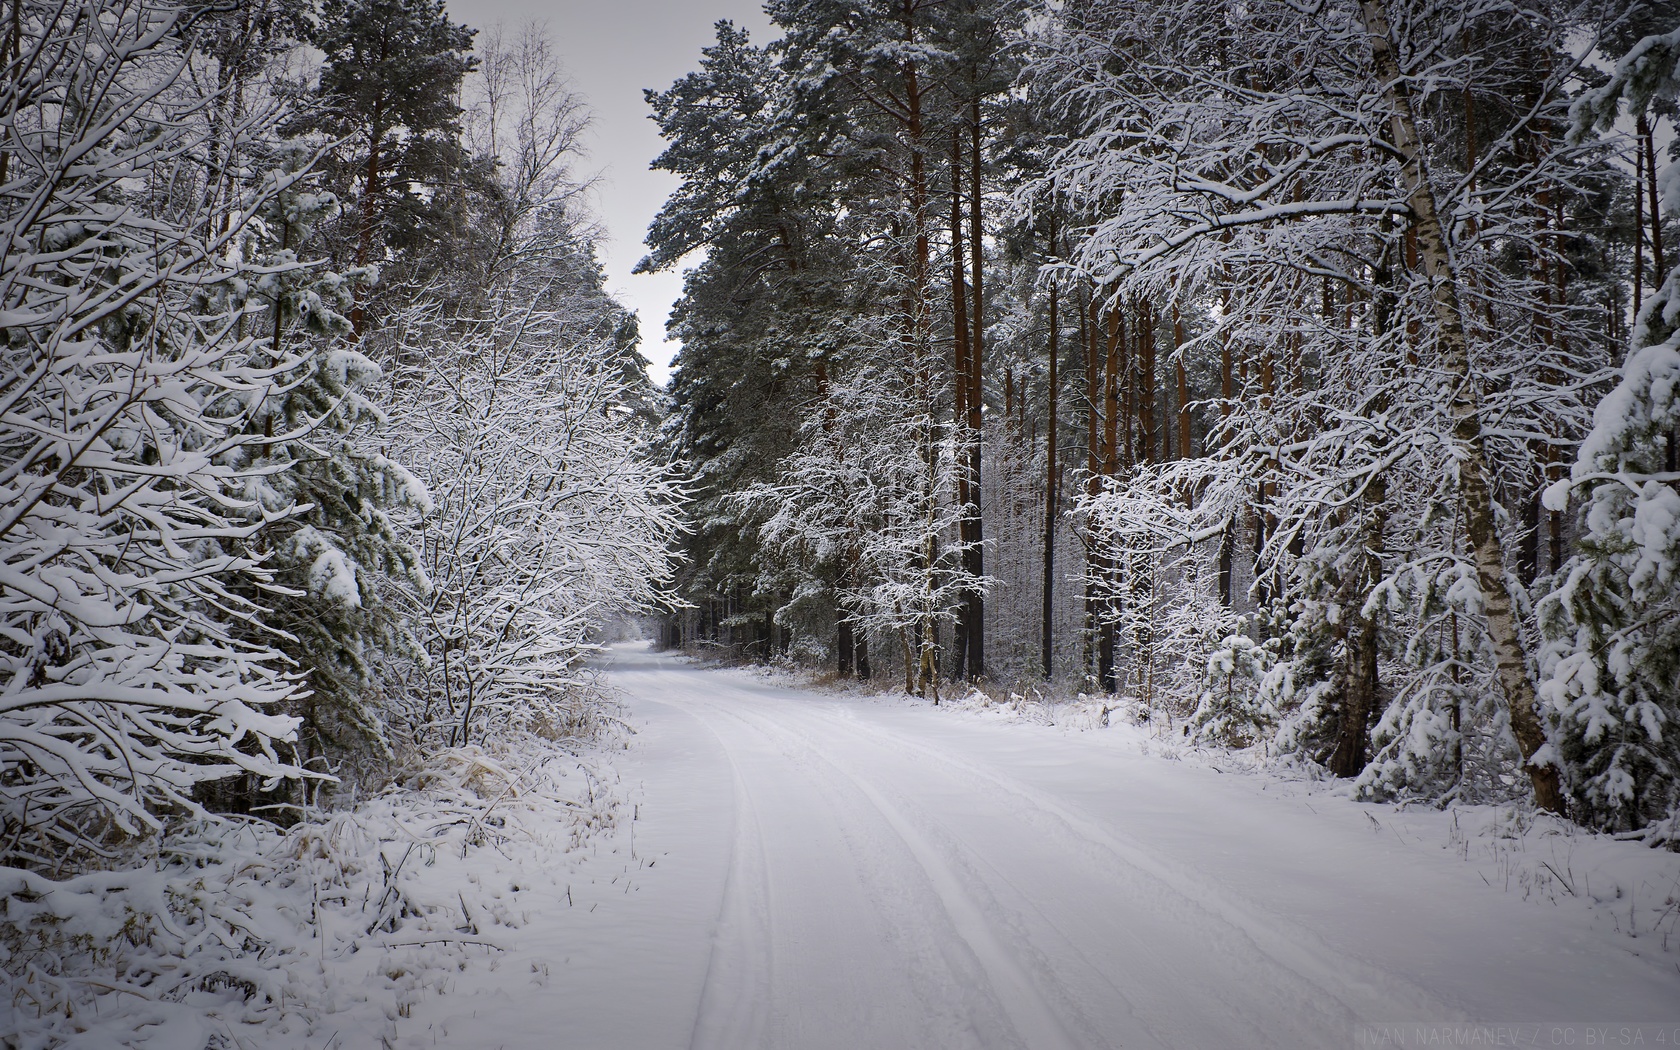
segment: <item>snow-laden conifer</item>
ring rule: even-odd
[[[1614,389],[1599,402],[1568,479],[1556,482],[1545,494],[1547,505],[1560,512],[1573,500],[1581,529],[1578,550],[1538,609],[1547,639],[1541,692],[1556,721],[1556,742],[1578,817],[1591,824],[1618,831],[1642,831],[1651,842],[1680,843],[1680,532],[1680,470],[1676,464],[1680,417],[1680,270],[1671,270],[1664,285],[1645,303],[1634,326],[1633,343]],[[1680,29],[1643,38],[1617,63],[1609,80],[1573,106],[1574,134],[1585,139],[1595,129],[1611,134],[1624,98],[1637,113],[1680,94]],[[1662,174],[1660,205],[1668,217],[1679,211],[1672,164]]]

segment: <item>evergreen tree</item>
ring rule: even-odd
[[[313,229],[338,215],[338,201],[304,181],[312,155],[291,143],[255,160],[275,167],[282,182],[248,228],[241,253],[272,274],[250,285],[234,304],[257,315],[262,360],[280,368],[284,346],[310,345],[314,353],[277,373],[273,389],[250,416],[249,467],[260,481],[252,485],[252,520],[266,524],[253,544],[274,573],[273,585],[251,598],[267,607],[264,624],[304,674],[305,689],[288,711],[301,718],[301,759],[320,772],[378,774],[393,755],[380,670],[414,647],[409,619],[412,596],[429,590],[416,553],[402,537],[391,514],[422,514],[431,507],[426,493],[409,472],[373,447],[373,434],[387,422],[384,410],[372,400],[382,370],[364,355],[344,345],[356,275],[344,276],[304,262],[288,244],[311,242]]]
[[[1565,567],[1557,588],[1540,606],[1541,622],[1549,640],[1541,689],[1556,721],[1556,742],[1578,818],[1592,825],[1620,831],[1645,830],[1648,841],[1680,846],[1680,635],[1680,465],[1680,270],[1671,270],[1636,318],[1631,350],[1615,388],[1597,405],[1592,431],[1582,443],[1569,479],[1555,483],[1546,495],[1548,506],[1560,512],[1573,496],[1579,502],[1580,551]],[[1680,29],[1641,38],[1619,62],[1608,82],[1581,99],[1573,110],[1576,136],[1610,130],[1624,100],[1641,117],[1680,96]],[[1671,192],[1660,196],[1661,214],[1673,217],[1680,209]]]
[[[701,248],[706,255],[685,278],[685,296],[673,312],[671,332],[684,343],[670,384],[671,414],[665,425],[667,448],[694,471],[695,527],[684,543],[687,554],[678,587],[706,618],[705,633],[715,641],[729,634],[768,645],[773,616],[786,592],[758,544],[756,519],[729,496],[775,477],[776,465],[795,445],[798,423],[787,404],[808,404],[822,396],[845,345],[835,318],[852,281],[847,249],[834,230],[830,183],[793,144],[801,140],[787,111],[790,84],[766,52],[751,45],[746,31],[718,22],[716,43],[703,51],[699,70],[647,99],[669,147],[654,163],[684,180],[651,224],[643,269],[667,269]]]
[[[472,165],[460,142],[462,109],[458,101],[464,77],[477,66],[470,52],[474,31],[449,20],[442,0],[324,0],[311,42],[325,54],[316,95],[319,104],[292,127],[345,140],[324,162],[330,186],[348,205],[342,225],[328,234],[335,267],[391,266],[382,283],[421,280],[445,264],[466,227],[462,207],[468,183],[486,174]],[[358,335],[368,330],[367,302],[352,308],[351,317]]]

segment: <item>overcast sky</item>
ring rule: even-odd
[[[681,274],[631,275],[631,269],[646,252],[642,242],[648,224],[677,181],[669,173],[649,171],[649,164],[664,148],[641,93],[646,88],[664,89],[697,66],[701,48],[715,41],[714,22],[725,17],[751,30],[754,44],[771,39],[770,25],[757,0],[447,0],[451,18],[479,29],[500,22],[510,29],[529,19],[545,22],[577,90],[594,112],[589,155],[582,170],[600,174],[595,206],[609,236],[602,248],[610,291],[640,316],[643,353],[651,359],[654,378],[663,384],[678,344],[664,342],[664,326],[672,302],[681,295]]]

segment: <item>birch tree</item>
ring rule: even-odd
[[[1086,129],[1052,163],[1047,185],[1091,216],[1070,262],[1111,298],[1199,296],[1218,303],[1220,344],[1250,347],[1250,408],[1235,418],[1248,435],[1220,454],[1248,456],[1257,481],[1254,532],[1263,549],[1253,594],[1267,605],[1284,580],[1272,574],[1311,550],[1312,505],[1323,523],[1343,530],[1353,512],[1365,523],[1344,534],[1376,557],[1335,570],[1346,620],[1324,622],[1342,665],[1340,772],[1362,770],[1377,630],[1370,600],[1397,564],[1380,533],[1397,525],[1415,537],[1429,515],[1398,521],[1384,490],[1451,476],[1467,559],[1481,590],[1475,608],[1514,737],[1541,805],[1562,806],[1534,696],[1511,580],[1517,534],[1495,496],[1531,500],[1544,465],[1584,424],[1585,391],[1598,367],[1580,351],[1594,345],[1550,277],[1560,253],[1554,217],[1535,200],[1579,200],[1592,158],[1556,141],[1571,62],[1555,29],[1539,36],[1524,18],[1467,3],[1412,11],[1396,26],[1381,6],[1166,5],[1072,5],[1062,14],[1035,67],[1048,97]],[[1440,101],[1419,101],[1417,83],[1435,100],[1481,94],[1501,101],[1494,142],[1470,142],[1456,156]],[[1530,351],[1518,350],[1501,318],[1535,318],[1519,331]],[[1536,261],[1545,283],[1508,266],[1513,253]],[[1557,10],[1550,25],[1591,25],[1580,12]],[[1434,148],[1422,146],[1420,111],[1432,121]],[[1336,376],[1335,362],[1357,359],[1361,373]],[[1501,386],[1484,393],[1482,376],[1496,374]],[[1466,108],[1464,128],[1487,127]],[[1443,538],[1449,560],[1458,558],[1451,536]]]

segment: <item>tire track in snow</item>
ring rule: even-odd
[[[771,734],[706,700],[716,687],[682,674],[643,675],[632,691],[666,697],[656,703],[701,724],[723,753],[735,796],[744,803],[717,832],[730,840],[730,863],[712,920],[712,941],[690,1025],[690,1050],[796,1050],[806,1048],[918,1047],[927,1050],[1004,1046],[1020,1050],[1020,1043],[995,1039],[1010,1023],[994,1000],[984,997],[985,974],[960,949],[958,939],[924,920],[932,908],[925,890],[908,898],[894,891],[914,884],[904,878],[902,852],[885,844],[897,841],[880,819],[856,820],[868,807],[830,777],[811,777],[809,763],[791,762],[785,734]],[[814,854],[805,827],[832,844]],[[847,874],[860,880],[847,890]],[[857,867],[842,864],[848,853]]]
[[[987,977],[995,1002],[1001,1007],[1023,1045],[1034,1050],[1079,1050],[1079,1044],[1074,1041],[1028,972],[1016,962],[1015,955],[996,933],[992,922],[964,887],[961,878],[940,856],[938,851],[877,788],[837,763],[806,738],[774,722],[723,705],[702,701],[712,712],[743,723],[767,738],[794,742],[804,752],[823,763],[866,800],[917,863],[954,930]]]
[[[1176,898],[1187,908],[1242,936],[1248,947],[1318,991],[1332,996],[1348,1021],[1375,1016],[1424,1016],[1461,1021],[1470,1019],[1411,981],[1333,948],[1317,936],[1229,898],[1217,885],[1196,873],[1154,857],[1142,843],[1089,817],[1044,791],[975,764],[948,752],[834,712],[801,707],[794,710],[827,733],[837,729],[872,747],[886,747],[913,759],[935,762],[964,776],[968,781],[1007,796],[1063,826],[1070,835],[1099,848],[1117,862],[1156,884],[1157,892]]]
[[[1261,1022],[1268,1046],[1340,1046],[1354,1019],[1373,1016],[1445,1016],[1439,1002],[1394,975],[1342,955],[1317,939],[1222,894],[1210,881],[1150,856],[1145,847],[1040,790],[940,749],[858,719],[811,694],[677,671],[664,679],[728,752],[742,742],[722,726],[742,724],[811,774],[819,763],[844,794],[856,793],[917,864],[949,924],[979,968],[970,972],[992,984],[990,997],[1029,1047],[1095,1045],[1199,1047],[1251,1042]],[[1004,837],[1006,851],[1049,836],[1045,853],[1059,868],[1005,854],[993,859],[975,845],[996,838],[984,833],[971,843],[938,800],[891,784],[923,780],[931,769],[944,771],[938,788],[959,787],[956,795],[1024,825],[1032,835]],[[887,753],[902,760],[867,777],[853,771]],[[719,1030],[717,1004],[724,998],[708,979],[709,1031]],[[1078,867],[1087,870],[1085,897],[1068,897]],[[1060,1036],[1037,1036],[1046,1016]],[[774,932],[766,929],[757,943],[770,945]],[[737,781],[737,793],[750,794],[750,786]],[[753,939],[735,937],[736,949]]]
[[[1263,1003],[1275,1010],[1285,1003],[1287,1017],[1271,1017],[1274,1027],[1287,1024],[1295,1029],[1297,1037],[1272,1044],[1281,1046],[1342,1045],[1343,1039],[1327,1039],[1324,1033],[1352,1023],[1356,1015],[1326,988],[1282,967],[1234,923],[1210,921],[1200,903],[1175,886],[1121,861],[1119,866],[1131,871],[1130,913],[1117,916],[1100,915],[1091,899],[1082,918],[1111,921],[1107,924],[1123,933],[1140,917],[1153,920],[1165,915],[1184,921],[1173,927],[1170,944],[1199,939],[1208,943],[1190,971],[1153,952],[1149,943],[1132,941],[1139,950],[1122,973],[1094,961],[1064,926],[1034,901],[1043,884],[1027,890],[969,845],[962,834],[946,827],[927,806],[919,807],[902,793],[900,800],[923,811],[924,820],[943,831],[951,852],[968,857],[967,867],[981,883],[979,867],[1012,890],[1020,906],[1036,920],[1039,938],[1017,922],[1018,952],[1038,959],[1042,985],[1052,987],[1094,1046],[1203,1047],[1213,1045],[1250,1045],[1256,1006]],[[1113,1022],[1104,1028],[1084,1016],[1084,1007],[1098,997],[1077,997],[1059,978],[1037,942],[1047,928],[1088,970],[1068,976],[1102,983],[1106,995],[1125,1005],[1127,1038],[1117,1038]],[[865,793],[885,798],[809,737],[780,722],[770,722],[782,737],[790,737]],[[1153,997],[1155,1021],[1142,1007],[1134,981],[1172,969],[1181,971],[1173,980],[1157,979],[1156,984],[1170,987],[1170,996]],[[755,701],[776,703],[779,718],[800,710],[797,699],[743,689],[742,695]],[[1208,1007],[1215,1003],[1223,1007],[1224,1031],[1211,1033]],[[1222,964],[1234,971],[1230,985],[1209,982],[1210,970]],[[1095,870],[1107,891],[1116,888],[1114,864]],[[1002,902],[990,895],[999,914],[991,926],[1009,925]],[[1064,836],[1079,846],[1097,845],[1069,830],[1063,825]],[[759,721],[731,707],[717,710],[742,721]],[[1231,998],[1226,989],[1250,992],[1246,1000]],[[914,835],[933,850],[929,834],[915,830]],[[1015,806],[1014,816],[1023,817],[1023,807]],[[902,808],[893,807],[908,827]],[[1026,822],[1043,830],[1044,822]],[[914,744],[899,751],[918,751]]]
[[[704,719],[689,711],[689,717],[712,735],[729,764],[733,780],[732,845],[730,864],[712,933],[712,946],[689,1044],[692,1050],[738,1050],[761,1045],[768,1021],[774,951],[767,870],[764,854],[762,827],[734,753],[719,733]]]
[[[851,780],[859,779],[839,765],[830,746],[822,746],[837,729],[877,751],[884,747],[926,765],[928,758],[963,775],[971,786],[989,788],[1016,803],[1010,809],[1028,825],[1058,827],[1065,838],[1103,854],[1109,862],[1103,872],[1111,889],[1116,868],[1129,871],[1130,906],[1152,917],[1171,917],[1174,947],[1198,941],[1203,949],[1191,960],[1151,957],[1148,969],[1179,969],[1183,979],[1170,983],[1170,995],[1154,998],[1160,1022],[1152,1025],[1138,1010],[1131,1013],[1138,1028],[1164,1045],[1199,1047],[1208,1036],[1208,1005],[1219,1004],[1228,1023],[1226,1037],[1251,1036],[1256,1007],[1270,1009],[1273,1037],[1286,1027],[1295,1035],[1275,1045],[1341,1045],[1331,1032],[1348,1032],[1359,1019],[1375,1016],[1460,1016],[1414,984],[1329,947],[1322,940],[1232,901],[1208,880],[1154,859],[1142,845],[1069,808],[1046,793],[930,747],[819,706],[789,690],[734,682],[707,690],[714,700],[730,694],[747,701],[762,719],[773,714],[772,725]],[[1021,905],[1071,946],[1076,940],[1025,891],[964,845],[960,833],[947,836],[1015,890]],[[1186,991],[1199,989],[1193,1004],[1201,1034],[1177,1031],[1185,1026]],[[1225,970],[1230,983],[1208,983],[1209,970]],[[715,710],[744,719],[738,708],[715,705]],[[1046,982],[1058,983],[1047,971]]]
[[[1039,960],[1039,985],[1052,987],[1092,1046],[1200,1047],[1227,1044],[1242,1035],[1242,1046],[1252,1037],[1255,1002],[1288,1003],[1300,1040],[1279,1042],[1277,1046],[1340,1045],[1340,1040],[1326,1041],[1322,1033],[1353,1017],[1338,999],[1326,1003],[1325,990],[1288,971],[1278,972],[1272,959],[1231,924],[1208,925],[1196,902],[1174,886],[1134,872],[1133,886],[1148,886],[1148,893],[1134,893],[1129,905],[1154,917],[1166,912],[1198,919],[1175,929],[1173,938],[1213,940],[1197,962],[1235,962],[1241,969],[1231,987],[1251,991],[1266,987],[1276,994],[1239,1001],[1229,998],[1219,984],[1209,984],[1205,965],[1170,982],[1172,997],[1154,1002],[1159,1023],[1152,1023],[1106,967],[1092,961],[1066,929],[1034,903],[1034,894],[1026,892],[966,843],[962,835],[951,831],[900,792],[900,802],[921,810],[928,823],[944,831],[949,851],[968,858],[966,866],[984,888],[977,864],[1013,890],[1021,905],[1036,918],[1040,936],[1047,927],[1089,970],[1072,976],[1096,980],[1105,986],[1102,994],[1126,1005],[1125,1038],[1117,1037],[1118,1024],[1092,1024],[1082,1008],[1098,997],[1087,995],[1082,999],[1061,983],[1030,932],[1016,923],[1016,953]],[[794,742],[801,751],[825,765],[873,805],[886,820],[890,809],[899,820],[892,828],[911,850],[911,837],[923,844],[928,856],[938,858],[938,849],[926,832],[915,830],[901,806],[892,805],[878,789],[836,760],[832,747],[818,742],[825,734],[801,732],[791,726],[809,709],[784,690],[767,690],[730,684],[708,688],[705,706],[719,714],[757,729],[762,736]],[[992,929],[1010,925],[1001,902],[990,897],[999,916],[988,919],[950,863],[937,862],[967,901],[1004,961],[1032,987],[1032,980]],[[1138,955],[1118,977],[1123,983],[1138,980],[1140,968],[1148,972],[1173,967],[1141,944]],[[1205,1018],[1210,1003],[1219,1003],[1229,1024],[1215,1038]],[[1026,1037],[1025,1045],[1035,1049],[1041,1045],[1078,1046],[1065,1025],[1058,1022],[1063,1042],[1047,1045]],[[819,720],[822,731],[851,724],[825,718]],[[1041,992],[1033,988],[1044,1011],[1054,1019],[1055,1012]],[[1113,888],[1113,865],[1100,872],[1108,888]],[[1201,1016],[1184,1032],[1186,1010]],[[746,700],[755,713],[749,714],[729,700]],[[894,750],[916,753],[922,751],[912,744]],[[881,742],[898,743],[897,738],[883,732]],[[1072,836],[1078,845],[1088,845],[1084,837]]]

